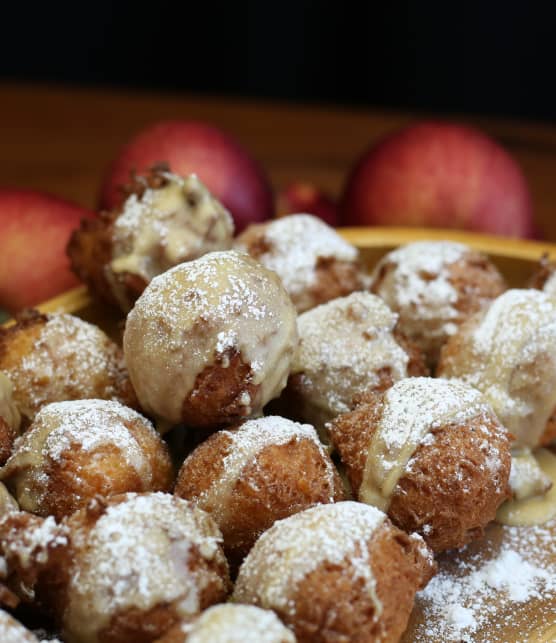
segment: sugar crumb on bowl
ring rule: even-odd
[[[467,548],[451,554],[440,561],[440,571],[417,596],[417,611],[423,615],[403,641],[415,643],[423,643],[432,641],[472,643],[506,643],[510,641],[530,641],[529,636],[539,629],[556,621],[556,548],[554,544],[554,531],[556,524],[554,520],[544,525],[532,527],[495,527],[499,534],[490,533],[487,545],[488,552],[480,554],[477,548]],[[500,541],[493,547],[488,545],[494,541]],[[535,613],[536,622],[530,620]]]

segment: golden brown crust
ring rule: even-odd
[[[481,536],[487,523],[494,519],[496,510],[509,495],[508,481],[511,462],[508,434],[500,428],[496,417],[487,418],[479,417],[460,425],[450,425],[436,429],[433,443],[420,445],[412,457],[411,464],[400,479],[393,493],[388,510],[388,515],[396,525],[410,533],[415,531],[421,534],[431,548],[436,551],[460,547]],[[361,485],[369,445],[383,413],[383,395],[376,394],[355,410],[336,419],[331,425],[331,439],[345,466],[352,487],[357,493]],[[481,429],[484,425],[488,430],[488,449],[497,453],[501,463],[493,469],[489,468],[484,445],[486,435]]]
[[[506,282],[499,271],[484,254],[474,251],[469,251],[459,260],[449,266],[449,280],[459,294],[454,306],[460,314],[460,318],[455,322],[459,324],[503,293],[507,288]]]
[[[336,298],[346,296],[355,291],[363,289],[362,269],[358,263],[353,262],[341,261],[332,257],[321,257],[318,261],[315,270],[315,279],[313,284],[309,289],[309,295],[312,302],[311,308]],[[299,314],[308,308],[298,308]]]
[[[86,284],[95,296],[118,308],[122,305],[115,295],[113,285],[107,277],[109,265],[113,259],[114,231],[114,222],[121,214],[121,208],[116,210],[100,212],[96,219],[83,219],[79,228],[72,233],[67,248],[67,252],[73,272]],[[140,199],[147,188],[157,189],[165,186],[169,182],[164,173],[169,171],[167,164],[156,164],[143,176],[138,177],[135,173],[131,174],[129,183],[121,187],[125,199],[134,194]],[[111,276],[123,288],[127,300],[132,303],[140,296],[148,283],[138,275],[122,272]]]
[[[224,536],[224,546],[233,570],[237,568],[259,536],[277,521],[317,504],[344,499],[343,486],[339,475],[314,442],[307,439],[293,439],[285,444],[264,446],[257,454],[255,459],[244,467],[233,485],[229,497],[224,500],[226,520],[220,520],[213,514]],[[212,436],[195,451],[185,462],[179,474],[175,490],[176,495],[195,502],[223,472],[223,459],[234,446],[228,433],[220,432]],[[199,506],[210,512],[210,508],[201,501]],[[333,471],[332,486],[329,473]]]
[[[229,352],[215,363],[205,367],[203,371],[197,376],[194,388],[182,404],[182,420],[184,424],[211,429],[232,424],[243,419],[249,415],[250,411],[249,406],[242,403],[242,397],[247,396],[252,400],[256,399],[257,393],[260,387],[250,381],[252,375],[250,366],[244,363],[241,356],[238,352]]]
[[[377,598],[382,602],[382,615],[375,621],[375,606],[362,578],[353,581],[357,576],[349,559],[340,565],[326,563],[321,565],[301,581],[293,598],[297,609],[293,622],[285,613],[279,616],[294,629],[298,643],[336,643],[341,640],[357,643],[397,642],[404,630],[411,612],[416,591],[424,586],[434,571],[433,558],[424,558],[418,543],[389,523],[385,523],[376,531],[368,545],[372,568],[376,583]]]
[[[407,373],[408,377],[428,376],[430,372],[426,362],[426,356],[417,345],[403,334],[397,325],[393,332],[394,337],[397,342],[404,350],[408,356]]]
[[[119,307],[118,300],[114,297],[111,285],[106,276],[106,269],[112,258],[113,232],[113,224],[119,213],[115,212],[101,212],[97,219],[83,219],[79,228],[72,233],[66,251],[70,261],[71,268],[78,278],[86,284],[94,295],[114,306]]]
[[[362,396],[361,403],[352,411],[338,416],[331,424],[329,430],[332,444],[337,451],[344,466],[352,490],[357,493],[361,485],[363,473],[367,456],[367,450],[373,435],[381,419],[383,411],[383,396],[380,392],[370,391]]]
[[[163,635],[173,627],[188,620],[178,613],[178,605],[163,603],[155,606],[147,611],[136,608],[131,608],[113,615],[108,626],[98,633],[99,640],[108,643],[127,643],[131,641],[141,643],[150,643]],[[214,561],[208,561],[203,558],[196,547],[192,547],[188,553],[188,567],[194,574],[201,570],[205,578],[205,582],[200,591],[200,613],[212,605],[224,601],[231,587],[222,579],[227,579],[227,570],[220,566]],[[198,614],[192,614],[191,619],[195,618]]]
[[[511,461],[508,435],[496,429],[497,421],[493,416],[489,423],[489,442],[500,458],[500,466],[494,469],[489,467],[481,444],[485,435],[479,428],[486,423],[484,418],[475,418],[464,425],[448,426],[434,431],[435,440],[432,444],[420,445],[413,457],[411,466],[400,479],[392,497],[388,513],[394,523],[409,532],[418,531],[434,551],[458,548],[482,536],[486,525],[494,519],[498,508],[510,495],[508,483]]]
[[[80,361],[80,346],[74,339],[70,340],[74,345],[70,363],[65,362],[49,348],[48,358],[51,362],[50,375],[41,379],[36,377],[32,382],[25,381],[23,386],[23,377],[17,374],[25,360],[34,356],[42,335],[48,323],[57,317],[71,319],[76,324],[88,325],[69,315],[45,315],[31,309],[18,316],[15,324],[7,327],[0,327],[0,370],[5,371],[12,381],[14,388],[12,396],[22,416],[22,431],[26,429],[40,407],[46,403],[87,398],[114,399],[134,409],[139,409],[139,404],[124,364],[122,350],[98,329],[94,341],[97,343],[94,348],[102,358],[106,360],[107,368],[101,371],[86,371]],[[55,383],[64,381],[62,395],[53,394],[52,390],[60,389]],[[58,338],[59,343],[65,341],[63,336]],[[81,385],[86,386],[87,390],[81,390]],[[90,345],[86,350],[94,350]],[[42,400],[39,406],[36,399]]]

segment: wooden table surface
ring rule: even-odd
[[[135,131],[158,119],[200,119],[209,121],[233,133],[265,166],[275,187],[280,188],[292,180],[302,179],[314,182],[334,195],[338,194],[346,173],[353,162],[366,147],[380,137],[414,119],[417,115],[363,109],[357,110],[213,98],[79,89],[37,87],[3,84],[0,89],[0,184],[47,190],[90,207],[95,207],[101,176],[118,149]],[[556,240],[556,126],[460,116],[454,119],[475,124],[502,142],[518,159],[529,181],[533,195],[537,224],[546,239]]]

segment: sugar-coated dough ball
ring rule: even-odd
[[[31,422],[41,407],[50,402],[94,398],[115,400],[132,407],[138,405],[129,379],[120,348],[99,328],[76,317],[68,314],[53,314],[43,315],[32,312],[19,320],[17,324],[0,330],[0,370],[9,377],[13,385],[13,398],[23,418],[24,424]]]
[[[341,502],[311,508],[278,522],[260,537],[241,567],[232,598],[234,602],[252,604],[275,611],[284,623],[293,630],[299,642],[324,643],[333,640],[356,640],[366,643],[382,640],[397,641],[405,628],[413,605],[415,592],[426,584],[435,569],[432,554],[418,535],[409,536],[392,525],[382,511],[361,503]]]
[[[282,417],[269,416],[247,421],[238,428],[217,432],[196,448],[185,461],[179,473],[175,489],[175,494],[192,501],[212,515],[223,533],[225,550],[231,563],[235,564],[241,561],[251,548],[258,537],[276,521],[319,503],[329,503],[344,499],[342,483],[329,455],[319,441],[315,429],[309,425],[296,423]]]
[[[222,604],[211,607],[201,614],[195,621],[175,627],[169,632],[156,643],[296,643],[295,637],[291,631],[283,625],[273,612],[249,605],[227,604]]]
[[[395,524],[406,531],[419,533],[434,550],[453,549],[481,536],[487,523],[494,519],[497,509],[509,495],[508,483],[511,463],[509,435],[479,391],[462,382],[420,377],[402,380],[386,391],[367,398],[366,403],[336,419],[331,426],[331,437],[344,465],[353,490],[359,500],[378,507],[386,512]]]
[[[38,640],[33,633],[28,630],[9,614],[3,610],[0,610],[0,640],[3,643],[39,643]]]
[[[197,260],[182,264],[155,278],[145,290],[128,316],[124,336],[124,350],[131,379],[143,408],[170,423],[182,422],[189,426],[212,427],[232,422],[258,413],[269,400],[279,395],[286,382],[297,341],[296,318],[295,310],[277,275],[246,255],[231,251],[208,254]]]
[[[400,315],[399,329],[425,352],[431,365],[437,362],[440,348],[445,342],[469,316],[506,290],[503,277],[486,256],[462,244],[448,241],[424,241],[407,244],[385,255],[377,265],[372,276],[371,290],[384,299],[391,309]]]
[[[293,363],[284,406],[289,406],[299,417],[320,427],[338,415],[354,407],[354,398],[370,389],[382,390],[397,381],[410,375],[425,374],[426,368],[420,354],[396,332],[397,317],[380,298],[369,293],[357,292],[348,296],[330,301],[302,314],[298,319],[300,344]]]
[[[119,210],[102,214],[98,219],[83,221],[81,228],[73,234],[68,250],[74,269],[96,294],[118,305],[127,312],[145,287],[154,277],[179,264],[196,258],[208,252],[230,248],[234,227],[231,215],[194,174],[182,178],[161,167],[153,168],[147,176],[136,176],[134,184],[128,189],[131,193]]]
[[[183,500],[167,494],[128,494],[112,499],[96,513],[94,504],[72,515],[66,523],[71,536],[73,558],[64,594],[65,604],[61,613],[64,636],[67,643],[126,643],[137,640],[150,641],[158,638],[178,622],[191,619],[210,605],[224,600],[229,588],[227,564],[220,545],[222,537],[210,515]]]
[[[546,444],[556,437],[556,300],[544,292],[532,289],[515,289],[508,291],[496,299],[489,308],[471,318],[443,349],[438,371],[441,377],[462,379],[481,391],[492,406],[498,417],[515,438],[517,446],[534,446]]]
[[[4,464],[10,455],[12,450],[14,441],[18,435],[21,421],[20,413],[13,399],[13,386],[10,380],[4,373],[0,372],[0,465]]]
[[[57,519],[70,514],[98,495],[110,496],[129,491],[169,491],[173,478],[172,465],[168,449],[150,422],[135,411],[116,402],[103,400],[77,400],[46,405],[40,410],[31,426],[16,443],[13,454],[0,472],[0,478],[12,492],[22,509],[43,516],[54,515]]]
[[[235,247],[246,252],[279,275],[298,312],[303,312],[325,302],[363,288],[365,284],[365,278],[356,248],[342,239],[336,231],[317,217],[307,214],[293,214],[266,223],[250,225],[236,240]]]

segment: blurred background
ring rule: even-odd
[[[255,2],[202,3],[158,1],[149,8],[138,2],[97,0],[93,3],[4,3],[1,16],[4,27],[0,41],[0,78],[5,79],[192,92],[224,95],[448,113],[452,112],[549,120],[556,116],[556,95],[551,67],[555,60],[554,20],[548,3],[505,1],[459,3],[415,2],[367,3],[300,0],[282,0],[278,3]]]
[[[83,216],[97,217],[100,210],[112,210],[121,206],[123,185],[134,171],[145,172],[157,161],[167,161],[177,174],[196,173],[233,215],[237,232],[251,223],[294,212],[308,212],[335,226],[396,226],[457,228],[496,235],[556,241],[556,110],[554,12],[545,5],[513,1],[463,4],[414,2],[378,3],[284,0],[279,3],[196,3],[159,1],[149,7],[137,2],[98,0],[93,3],[5,3],[2,8],[2,35],[0,39],[0,307],[13,311],[46,299],[77,283],[66,258],[67,240]],[[177,120],[170,129],[156,124]],[[29,262],[41,267],[30,273]]]

